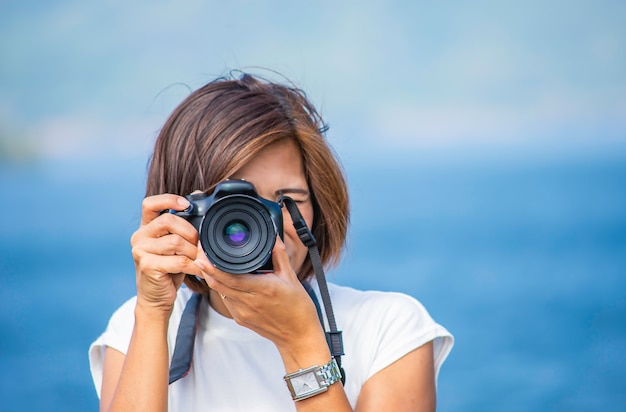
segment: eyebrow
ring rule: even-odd
[[[284,188],[276,191],[275,194],[276,196],[280,196],[285,194],[294,193],[309,195],[311,194],[308,190],[300,188]]]

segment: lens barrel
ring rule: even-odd
[[[207,211],[201,223],[200,242],[209,260],[219,269],[232,274],[239,274],[255,272],[270,265],[271,251],[275,243],[277,232],[274,222],[267,208],[258,199],[245,195],[235,194],[220,199],[211,205]]]

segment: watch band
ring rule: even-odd
[[[325,379],[325,383],[327,387],[341,380],[342,376],[341,371],[339,367],[335,358],[332,358],[328,363],[320,367],[320,372],[321,376]]]
[[[309,398],[316,395],[327,391],[329,386],[341,380],[341,372],[335,359],[333,358],[328,363],[322,366],[315,365],[309,368],[300,370],[296,372],[285,375],[284,378],[291,393],[293,400],[298,401]]]

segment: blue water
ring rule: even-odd
[[[352,228],[344,263],[328,276],[335,282],[361,288],[405,291],[421,300],[435,318],[455,335],[457,342],[439,377],[439,411],[623,411],[626,399],[626,154],[614,153],[601,156],[566,156],[550,159],[481,157],[431,158],[348,166],[353,205]],[[134,293],[134,272],[128,240],[138,221],[145,171],[144,159],[127,159],[106,163],[43,162],[26,165],[0,165],[0,194],[5,211],[0,218],[0,365],[0,411],[97,410],[97,400],[88,369],[87,346],[103,330],[112,311]]]

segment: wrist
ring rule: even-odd
[[[333,357],[330,361],[320,366],[314,365],[306,369],[301,369],[295,372],[289,373],[283,377],[290,391],[294,401],[300,401],[314,396],[327,391],[330,386],[342,380],[341,371],[336,361]]]
[[[310,367],[312,365],[322,365],[328,362],[331,356],[325,336],[324,332],[320,327],[311,333],[301,336],[297,339],[293,339],[283,345],[277,345],[277,348],[283,360],[286,372],[291,372]]]
[[[148,323],[163,323],[168,324],[173,308],[169,308],[160,306],[155,306],[143,301],[140,299],[138,299],[136,304],[134,313],[136,321],[140,321]]]

